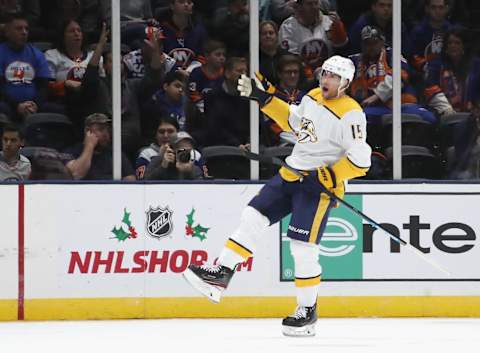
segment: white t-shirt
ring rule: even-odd
[[[52,76],[57,81],[64,81],[68,80],[81,81],[85,73],[87,66],[93,55],[93,51],[88,52],[85,58],[75,61],[70,58],[56,49],[50,49],[45,52],[45,56]],[[99,74],[101,77],[105,77],[105,73],[103,67],[103,60],[100,58],[99,69]]]

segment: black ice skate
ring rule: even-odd
[[[221,294],[227,287],[234,273],[234,271],[224,266],[218,265],[214,266],[206,265],[206,264],[199,266],[191,264],[183,274],[184,278],[196,289],[206,296],[212,301],[216,303],[220,303]]]
[[[295,313],[283,319],[282,324],[282,331],[284,335],[289,336],[314,336],[316,332],[315,331],[315,325],[317,318],[316,304],[310,307],[297,306]]]

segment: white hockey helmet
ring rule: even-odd
[[[321,68],[321,72],[326,71],[333,73],[339,76],[344,79],[347,79],[350,84],[353,80],[355,72],[355,66],[353,62],[348,58],[336,55],[325,60]]]

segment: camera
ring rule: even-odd
[[[186,148],[181,148],[176,151],[176,155],[177,161],[183,163],[187,163],[191,161],[191,150]]]

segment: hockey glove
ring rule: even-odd
[[[317,168],[316,172],[309,172],[309,175],[305,178],[307,178],[308,187],[315,190],[317,192],[321,192],[325,190],[325,189],[331,191],[337,186],[336,182],[336,178],[334,172],[327,166]]]
[[[262,83],[257,77],[253,78],[253,79],[245,75],[241,75],[239,79],[237,88],[241,96],[246,97],[250,99],[255,100],[262,106],[266,104],[272,99],[273,95],[266,92],[264,87],[263,87]]]

